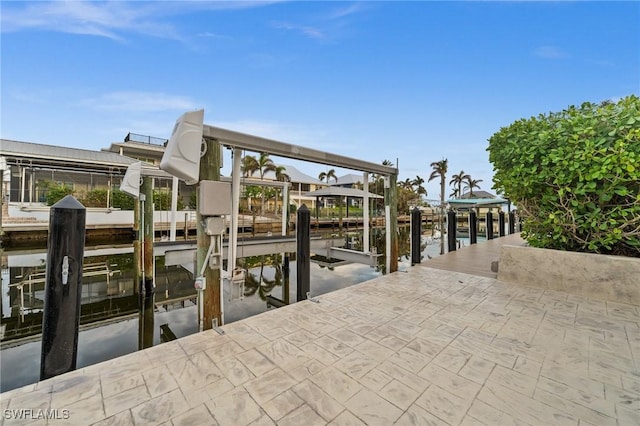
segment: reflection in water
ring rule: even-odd
[[[277,254],[265,255],[243,258],[240,262],[241,265],[247,272],[245,276],[245,287],[244,296],[249,297],[257,294],[262,301],[266,301],[268,296],[276,286],[282,286],[284,281],[283,266],[283,261],[284,255],[280,253]],[[265,265],[270,272],[273,272],[273,278],[269,278],[272,273],[266,274]]]
[[[81,329],[79,337],[77,368],[80,368],[197,332],[196,294],[193,275],[181,266],[165,266],[163,256],[155,256],[155,291],[146,297],[138,292],[134,268],[133,249],[129,247],[105,250],[87,248],[82,288]],[[0,391],[6,391],[38,380],[44,287],[44,269],[46,253],[44,249],[22,253],[2,252],[2,297],[0,330],[1,352]],[[287,304],[296,298],[296,288],[289,285],[296,280],[295,253],[273,253],[275,254],[238,259],[238,265],[246,270],[243,300],[232,299],[230,284],[225,282],[225,318],[228,323],[261,313],[269,309],[266,300],[270,296]],[[328,268],[312,263],[311,268],[311,295],[316,296],[378,277],[385,271],[385,258],[380,256],[375,267],[359,264],[349,264]],[[409,268],[410,249],[408,229],[399,227],[400,270]],[[371,243],[378,253],[385,253],[385,230],[373,229]],[[348,234],[349,247],[361,251],[362,239],[360,234]],[[437,255],[437,245],[424,247],[426,253],[433,247],[432,255]]]
[[[138,323],[139,329],[138,334],[139,340],[138,349],[145,349],[153,346],[154,340],[154,301],[155,297],[154,293],[143,294],[145,295],[140,294],[139,298],[140,302]]]

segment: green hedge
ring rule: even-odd
[[[563,111],[519,120],[495,133],[489,140],[489,158],[495,167],[494,188],[516,203],[523,219],[523,236],[531,246],[566,250],[612,254],[640,257],[640,99],[636,96],[628,96],[616,102],[606,102],[599,104],[585,103],[578,107],[572,106]]]
[[[43,184],[46,191],[45,197],[45,201],[48,206],[52,206],[63,198],[68,195],[74,195],[74,191],[73,188],[63,183],[56,183],[48,181]]]

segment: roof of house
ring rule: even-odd
[[[361,183],[361,185],[364,181],[364,176],[361,174],[349,174],[342,176],[338,177],[338,178],[337,182],[333,183],[333,185],[341,186],[342,185],[352,185],[357,183]]]
[[[58,162],[56,163],[68,162],[79,163],[96,166],[114,166],[120,168],[125,168],[137,160],[111,152],[98,151],[33,143],[4,139],[0,139],[0,154],[7,157],[36,160],[43,163]]]
[[[289,177],[291,182],[319,185],[323,185],[323,182],[304,173],[303,173],[294,166],[282,164],[278,166],[282,166],[285,167],[284,173],[286,173]],[[275,172],[271,171],[267,171],[265,174],[265,178],[268,179],[275,180]],[[251,177],[255,177],[257,173],[253,173],[255,174]]]
[[[471,196],[471,192],[468,192],[457,198],[460,199],[470,199],[481,198],[479,199],[486,198],[497,198],[497,196],[486,191],[480,190],[476,191],[473,191],[473,197]]]

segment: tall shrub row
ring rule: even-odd
[[[494,167],[494,187],[516,204],[523,219],[523,236],[531,246],[576,251],[612,254],[640,257],[640,99],[632,94],[616,102],[584,103],[578,107],[572,106],[562,111],[519,120],[501,129],[489,139],[489,158]]]

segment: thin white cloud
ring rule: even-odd
[[[341,18],[360,12],[367,7],[365,3],[361,2],[357,2],[345,7],[341,7],[333,11],[333,12],[330,16],[331,19],[337,19]]]
[[[197,37],[205,38],[220,39],[231,39],[231,37],[225,35],[209,32],[208,32],[197,33]]]
[[[271,25],[275,28],[295,32],[316,40],[326,41],[334,37],[345,25],[345,18],[360,12],[369,6],[361,2],[356,2],[349,5],[333,9],[327,14],[316,17],[317,23],[313,25],[301,24],[286,22],[272,22]]]
[[[193,100],[187,97],[172,95],[162,93],[144,92],[128,91],[122,91],[105,94],[96,98],[85,99],[80,102],[81,105],[100,110],[114,110],[140,112],[181,111],[198,108],[199,105]]]
[[[277,2],[269,1],[242,1],[186,2],[142,1],[136,2],[114,1],[98,2],[83,0],[54,1],[25,3],[19,2],[4,2],[2,7],[1,32],[15,32],[27,30],[39,30],[98,36],[120,41],[126,40],[126,34],[143,34],[155,37],[181,40],[185,38],[173,25],[164,20],[168,18],[197,10],[212,10],[243,9],[268,5]]]
[[[326,38],[326,33],[319,28],[311,26],[299,25],[289,23],[285,22],[276,22],[272,24],[275,28],[280,29],[297,32],[311,38],[321,40]]]
[[[546,45],[548,46],[540,46],[534,49],[534,55],[542,58],[549,59],[560,59],[565,58],[569,55],[565,51],[558,47],[554,46]]]

